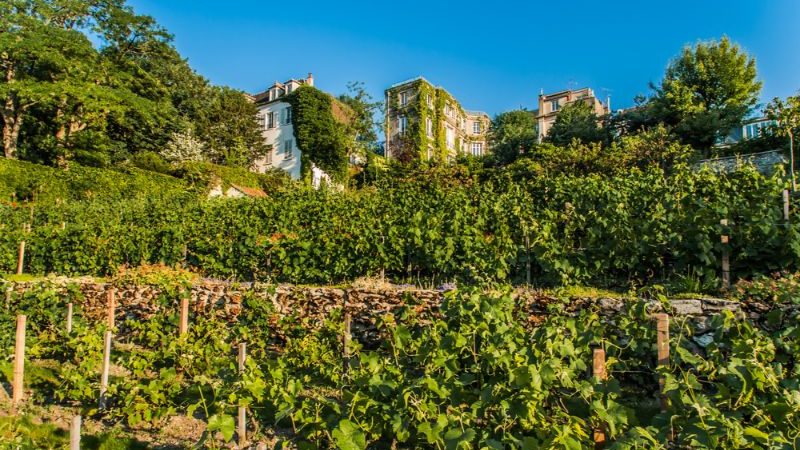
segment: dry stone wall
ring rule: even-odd
[[[352,317],[352,329],[355,337],[365,342],[373,341],[379,338],[375,324],[378,317],[394,312],[403,307],[413,308],[422,319],[435,317],[445,291],[395,287],[389,288],[355,288],[315,287],[205,281],[182,293],[190,298],[190,311],[194,314],[217,314],[233,322],[243,310],[245,298],[259,299],[271,304],[275,321],[291,317],[310,327],[320,326],[334,311],[345,306]],[[105,320],[109,295],[113,289],[116,301],[116,323],[122,325],[126,319],[142,320],[170,309],[177,313],[177,296],[163,296],[163,290],[154,286],[115,286],[110,284],[64,279],[51,280],[56,289],[67,290],[69,285],[83,293],[80,305],[83,314],[91,320]],[[768,325],[767,314],[775,310],[781,310],[786,321],[800,313],[800,305],[780,305],[732,301],[714,298],[674,299],[665,303],[653,300],[647,302],[650,312],[667,312],[673,315],[685,317],[695,325],[702,342],[708,339],[701,336],[708,328],[709,319],[724,310],[728,310],[743,320],[750,320],[762,327],[775,328],[776,324]],[[526,318],[532,327],[541,322],[550,314],[562,314],[573,315],[584,309],[596,308],[600,315],[611,318],[623,312],[632,299],[607,298],[573,298],[566,300],[547,295],[537,290],[518,289],[513,293],[519,308],[519,316]],[[13,283],[9,289],[19,292],[32,288],[34,283]]]

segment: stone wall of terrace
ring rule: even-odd
[[[271,305],[269,323],[289,318],[309,328],[319,327],[335,311],[345,307],[351,317],[354,337],[367,343],[379,338],[375,321],[380,317],[404,307],[413,308],[422,319],[435,317],[446,292],[439,290],[426,290],[400,287],[362,288],[314,287],[205,281],[180,294],[189,297],[191,315],[217,314],[234,323],[250,300]],[[48,282],[56,289],[66,294],[69,285],[81,292],[79,306],[81,313],[91,321],[105,321],[109,296],[113,289],[116,305],[116,322],[120,328],[119,333],[125,334],[124,324],[126,320],[144,320],[156,314],[178,312],[178,300],[176,295],[164,295],[163,289],[153,286],[115,286],[111,284],[63,279],[55,279]],[[705,342],[702,336],[713,316],[727,309],[743,320],[749,320],[764,328],[777,328],[782,324],[768,323],[767,314],[777,310],[782,312],[783,320],[793,320],[800,312],[800,305],[741,302],[712,298],[674,299],[664,302],[648,299],[647,308],[651,313],[664,312],[689,319],[696,329],[699,342]],[[512,294],[518,305],[518,315],[532,327],[544,321],[549,314],[577,315],[581,310],[594,308],[602,316],[612,320],[614,316],[621,314],[634,299],[573,297],[569,299],[557,298],[537,290],[517,289]],[[7,292],[23,293],[41,282],[11,283]]]

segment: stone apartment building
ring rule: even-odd
[[[596,97],[593,90],[587,87],[575,90],[566,90],[548,94],[540,93],[538,100],[538,113],[537,117],[538,125],[538,138],[540,142],[547,136],[550,129],[555,122],[557,116],[560,110],[568,104],[579,101],[583,101],[592,107],[593,111],[599,116],[603,116],[610,113],[610,101],[604,103]]]
[[[253,164],[256,171],[262,173],[270,169],[276,168],[288,172],[293,179],[299,179],[301,175],[301,152],[297,145],[292,122],[292,110],[290,104],[283,98],[302,86],[314,86],[314,78],[310,72],[305,79],[291,79],[282,83],[277,81],[263,92],[253,95],[252,98],[258,109],[258,119],[263,131],[263,135],[268,148],[268,153]],[[312,185],[317,186],[324,180],[330,181],[329,176],[316,167],[312,167]]]
[[[385,91],[385,157],[408,161],[416,159],[427,160],[451,161],[458,156],[466,155],[481,156],[489,153],[488,140],[488,133],[491,121],[487,113],[465,110],[455,98],[442,87],[435,86],[422,76],[393,85]]]

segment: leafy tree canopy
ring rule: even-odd
[[[537,142],[538,128],[535,116],[532,112],[524,110],[516,110],[499,114],[493,119],[489,138],[492,151],[497,161],[502,164],[507,164],[513,162],[522,154],[529,152]]]

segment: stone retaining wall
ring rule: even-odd
[[[272,305],[276,320],[293,316],[309,327],[319,327],[333,311],[345,305],[352,318],[354,336],[367,341],[376,338],[375,319],[404,306],[412,306],[422,318],[435,316],[444,295],[443,291],[395,287],[387,288],[356,288],[312,287],[205,281],[192,287],[186,294],[190,299],[190,308],[193,314],[217,313],[233,322],[242,311],[245,297],[262,300]],[[116,324],[124,324],[125,319],[142,320],[168,309],[177,310],[177,301],[174,296],[158,299],[163,291],[153,286],[113,286],[109,284],[65,279],[51,281],[56,288],[65,291],[70,284],[82,292],[81,311],[92,320],[102,320],[106,317],[109,292],[114,289],[117,307]],[[784,311],[787,318],[800,312],[800,305],[770,305],[753,302],[739,302],[712,298],[672,299],[666,307],[656,300],[647,301],[650,312],[667,312],[673,315],[690,317],[700,335],[704,332],[711,317],[726,309],[739,317],[750,320],[761,326],[766,326],[766,314],[776,309]],[[518,289],[513,294],[520,308],[521,317],[527,317],[529,324],[534,326],[550,314],[574,314],[583,309],[596,308],[601,315],[611,317],[623,311],[631,299],[603,298],[573,298],[568,301],[547,295],[537,290]],[[13,283],[10,289],[21,293],[31,288],[34,283]]]

